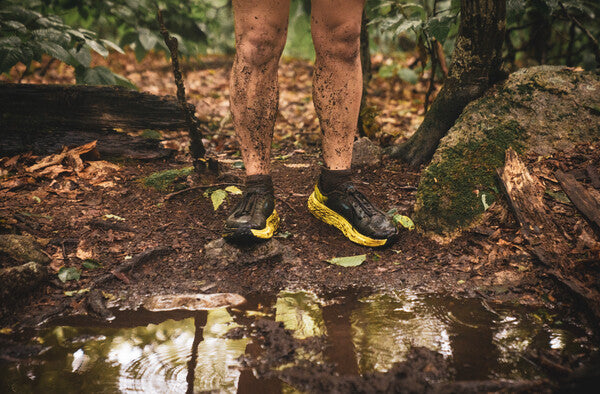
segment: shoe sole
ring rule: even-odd
[[[280,219],[275,209],[267,219],[265,227],[261,229],[239,228],[234,228],[226,229],[222,235],[224,239],[241,242],[264,241],[270,239],[277,232],[279,225]]]
[[[321,221],[338,229],[351,241],[360,245],[371,247],[378,247],[386,245],[390,239],[377,239],[371,238],[362,234],[356,229],[351,224],[348,220],[322,203],[316,194],[322,195],[316,186],[314,192],[309,196],[308,203],[308,208],[312,215]]]

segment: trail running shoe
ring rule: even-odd
[[[391,218],[387,217],[385,213],[373,206],[369,200],[350,183],[346,183],[336,190],[326,195],[320,191],[317,183],[314,191],[310,196],[308,202],[308,210],[318,219],[341,230],[346,237],[353,242],[364,246],[377,247],[391,244],[397,237],[398,231]]]
[[[274,202],[274,197],[272,188],[264,185],[252,185],[247,187],[242,196],[241,200],[234,208],[230,215],[226,220],[223,233],[223,237],[229,240],[241,242],[250,242],[270,239],[276,232],[278,228],[280,220],[275,209]]]

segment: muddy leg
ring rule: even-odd
[[[278,93],[277,72],[278,64],[286,39],[290,0],[233,0],[235,26],[236,50],[230,81],[230,105],[235,129],[239,141],[247,175],[268,174],[270,169],[271,140],[278,107]]]
[[[362,90],[362,75],[359,52],[360,45],[361,18],[365,0],[312,0],[311,30],[316,53],[313,100],[323,133],[323,157],[326,167],[333,170],[341,170],[350,168],[353,144],[360,106]]]

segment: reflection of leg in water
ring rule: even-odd
[[[199,312],[194,318],[195,329],[194,338],[192,346],[192,350],[190,359],[187,364],[188,369],[186,378],[187,386],[186,394],[194,393],[195,369],[196,369],[198,354],[198,348],[203,339],[203,328],[206,324],[207,320],[207,312]]]
[[[352,333],[350,317],[352,313],[351,305],[356,305],[356,294],[348,294],[343,303],[330,305],[323,307],[322,312],[324,321],[328,334],[328,341],[330,345],[325,350],[325,355],[329,362],[337,363],[337,372],[341,375],[358,375],[359,373],[357,358],[352,338]]]

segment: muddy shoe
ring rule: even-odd
[[[264,184],[253,184],[249,183],[243,195],[241,200],[234,208],[230,215],[226,220],[223,233],[223,237],[230,241],[243,242],[253,242],[270,239],[276,233],[280,220],[276,212],[274,204],[274,197],[272,185]]]
[[[377,247],[391,244],[397,237],[398,231],[391,218],[387,217],[385,213],[373,206],[369,200],[350,183],[345,183],[326,195],[321,192],[317,183],[314,191],[310,196],[308,202],[308,210],[318,219],[341,230],[345,236],[353,242],[364,246]]]

